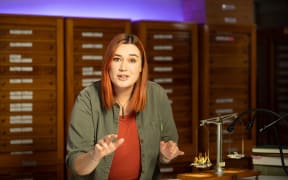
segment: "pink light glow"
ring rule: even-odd
[[[180,0],[112,0],[52,0],[48,1],[30,0],[0,0],[0,14],[19,14],[42,15],[69,16],[78,17],[115,18],[124,18],[134,20],[138,20],[142,19],[149,20],[168,20],[181,21],[183,20],[182,9],[182,1]]]

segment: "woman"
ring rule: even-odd
[[[104,62],[102,74],[102,80],[95,83],[81,91],[74,105],[68,136],[68,142],[67,147],[68,153],[66,158],[67,164],[72,172],[72,179],[95,179],[126,180],[139,179],[143,180],[160,179],[159,166],[158,168],[159,161],[163,163],[168,163],[173,159],[180,155],[185,154],[177,147],[178,136],[176,127],[174,121],[170,103],[164,89],[157,84],[147,80],[148,72],[148,68],[145,50],[142,43],[137,36],[130,34],[119,34],[113,38],[107,48],[104,58]]]

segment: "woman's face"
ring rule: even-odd
[[[132,89],[136,81],[138,80],[140,73],[142,70],[141,63],[142,65],[141,58],[142,60],[141,55],[139,50],[135,45],[131,44],[121,44],[116,50],[111,62],[109,73],[112,82],[116,91],[129,89],[130,90]]]

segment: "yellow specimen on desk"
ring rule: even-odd
[[[210,160],[208,154],[207,156],[206,152],[204,156],[202,156],[202,153],[199,153],[198,158],[197,156],[194,158],[194,162],[190,165],[197,167],[197,168],[201,168],[210,167],[212,164]]]

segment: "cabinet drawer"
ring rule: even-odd
[[[170,31],[170,29],[158,29],[158,31],[155,27],[155,29],[152,29],[147,32],[147,39],[151,44],[159,42],[164,43],[173,43],[186,42],[190,42],[191,40],[191,32],[183,30],[174,31]]]
[[[57,133],[56,131],[56,127],[54,126],[31,126],[27,125],[23,126],[17,126],[13,125],[15,126],[6,127],[2,127],[0,130],[1,139],[6,139],[25,138],[55,138]]]
[[[31,65],[27,66],[23,65],[15,65],[11,66],[0,66],[0,71],[1,75],[6,76],[18,75],[29,76],[39,76],[52,75],[56,74],[56,68],[52,66],[35,66]]]
[[[0,30],[0,39],[11,40],[48,40],[55,39],[56,37],[56,29],[52,27],[44,26],[40,27],[30,26],[32,25],[19,24],[15,24],[13,25],[1,25]]]
[[[191,94],[191,87],[190,85],[184,86],[177,86],[177,87],[172,85],[164,84],[162,86],[165,90],[169,98],[177,97],[190,96]]]
[[[234,68],[238,67],[241,68],[248,68],[249,64],[249,58],[247,54],[242,54],[238,55],[233,55],[235,56],[229,55],[211,55],[209,61],[211,68],[224,68],[222,67],[229,68],[227,67]]]
[[[237,84],[248,84],[249,82],[249,72],[247,67],[247,69],[235,68],[215,68],[210,70],[211,77],[210,78],[210,82],[212,85],[217,84],[230,84],[228,85]]]
[[[166,54],[167,56],[169,55],[173,56],[173,55],[178,53],[189,54],[189,51],[191,51],[191,47],[189,43],[190,42],[180,42],[176,43],[168,42],[163,43],[159,42],[148,42],[147,48],[146,48],[148,52],[153,52],[154,50],[155,54],[157,52],[161,53],[161,52]]]
[[[85,66],[86,65],[92,65],[101,67],[103,62],[103,55],[102,53],[98,53],[98,54],[94,52],[90,53],[80,52],[82,53],[75,53],[74,58],[74,63],[77,67],[77,65],[81,65]]]
[[[223,105],[211,106],[209,109],[210,113],[213,114],[219,115],[224,114],[237,113],[242,112],[248,109],[249,107],[249,105],[247,104],[234,104],[230,105]]]
[[[51,113],[30,113],[12,114],[4,113],[0,115],[0,121],[1,127],[6,127],[24,125],[29,125],[37,127],[40,126],[47,126],[47,127],[56,125],[56,115]]]
[[[0,85],[1,89],[5,90],[9,90],[14,89],[12,90],[17,90],[30,89],[28,90],[35,89],[56,89],[56,77],[54,76],[42,76],[41,78],[39,77],[27,76],[25,77],[21,76],[17,76],[13,75],[15,76],[8,76],[4,78],[2,75],[0,78]]]
[[[30,52],[48,54],[55,54],[56,52],[57,46],[55,41],[30,41],[17,40],[13,41],[5,41],[1,40],[0,43],[0,48],[3,50],[1,51],[6,53],[9,52],[15,53],[20,52],[18,53],[23,52],[27,53]]]
[[[150,63],[149,68],[150,72],[153,73],[160,74],[162,75],[167,74],[167,75],[176,73],[177,74],[187,74],[191,75],[191,69],[190,64],[186,63],[170,64],[168,63],[164,65],[165,64],[155,63]]]
[[[56,150],[57,146],[57,142],[55,138],[39,138],[33,137],[35,138],[21,138],[5,139],[1,139],[0,146],[0,156],[2,152],[3,153],[18,152],[24,151],[28,153],[30,153],[26,151],[32,151],[32,153],[35,151],[47,151]]]
[[[32,179],[39,180],[63,180],[64,174],[64,165],[46,165],[48,166],[44,166],[24,167],[16,167],[12,168],[10,167],[1,167],[0,170],[0,179],[7,180],[29,180],[34,180]]]
[[[56,102],[34,102],[36,103],[30,102],[14,102],[12,103],[4,103],[0,104],[0,110],[1,112],[14,113],[23,113],[39,112],[43,113],[45,112],[56,113],[57,107],[57,106]]]
[[[1,65],[6,65],[4,66],[11,65],[9,66],[18,65],[56,65],[57,58],[55,56],[47,54],[27,53],[18,52],[16,53],[11,53],[9,54],[5,53],[0,53],[0,61]]]
[[[183,76],[175,74],[171,75],[167,77],[168,76],[162,76],[158,74],[153,75],[152,73],[150,76],[150,78],[151,80],[161,85],[161,86],[168,85],[179,86],[183,86],[183,84],[187,84],[191,83],[191,79],[188,79],[187,76]]]
[[[0,153],[0,158],[4,161],[1,161],[6,163],[0,163],[0,170],[1,172],[1,168],[5,168],[8,167],[12,169],[10,170],[15,170],[20,167],[23,168],[22,170],[26,167],[31,167],[35,168],[48,165],[56,165],[60,162],[57,162],[57,156],[55,151],[38,152],[34,151],[33,152],[29,151],[11,151],[13,152],[5,153]],[[28,154],[31,153],[33,154]]]
[[[206,0],[206,12],[207,22],[210,22],[215,24],[219,24],[223,23],[228,24],[253,24],[254,20],[253,9],[254,11],[253,5],[253,1],[251,0],[240,1],[236,0],[216,0],[218,1],[210,0]]]
[[[248,46],[250,42],[249,35],[245,33],[241,33],[229,32],[227,29],[226,33],[223,29],[223,31],[211,33],[209,37],[209,42],[210,40],[211,45],[215,45],[220,44],[231,46],[232,45],[237,45]]]
[[[75,89],[75,90],[79,90],[79,91],[75,93],[78,95],[77,93],[78,93],[85,87],[91,84],[96,81],[100,80],[101,78],[101,76],[96,76],[84,77],[79,76],[75,77],[74,85]]]
[[[238,24],[245,25],[250,24],[250,25],[254,23],[254,4],[253,0],[247,0],[243,1],[235,0],[216,0],[218,1],[212,0],[184,0],[183,2],[184,20],[188,21],[194,21],[199,23],[214,24]]]
[[[100,42],[104,44],[105,45],[107,45],[115,35],[123,32],[125,28],[120,26],[125,26],[125,23],[130,26],[130,22],[125,20],[123,21],[113,20],[105,22],[104,21],[105,25],[103,23],[95,23],[96,21],[101,21],[101,19],[90,19],[88,20],[86,25],[80,23],[75,19],[70,19],[67,21],[73,22],[74,20],[75,26],[73,32],[74,35],[73,38],[75,41],[90,40],[96,42]],[[114,25],[119,26],[114,28],[108,27],[112,24],[116,24]],[[96,24],[91,24],[93,23],[92,21]]]
[[[14,90],[10,89],[12,90],[1,90],[0,93],[0,103],[18,101],[20,100],[27,101],[39,102],[43,101],[47,102],[55,101],[57,97],[56,92],[52,90],[33,90],[29,89],[23,90]]]
[[[107,44],[104,44],[106,43],[99,41],[100,42],[96,42],[91,40],[90,41],[86,40],[87,41],[81,40],[83,41],[75,41],[74,44],[74,50],[78,53],[82,53],[86,52],[87,53],[91,53],[104,54],[105,52],[105,51]]]
[[[84,77],[91,76],[89,77],[94,77],[101,78],[102,72],[102,67],[97,65],[90,65],[90,66],[86,64],[87,65],[79,66],[74,66],[74,71],[78,76],[83,78]]]

